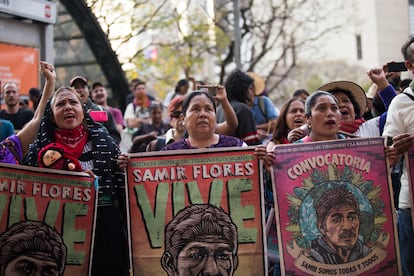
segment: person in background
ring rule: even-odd
[[[9,121],[8,120],[0,119],[0,142],[2,141],[8,137],[14,134],[14,128],[13,124]]]
[[[227,97],[237,116],[237,119],[239,123],[235,131],[230,135],[232,136],[240,138],[248,145],[258,145],[260,143],[252,113],[247,103],[254,101],[254,80],[245,73],[239,70],[234,70],[226,80],[225,87],[227,93]],[[222,106],[220,106],[217,111],[217,122],[222,122],[226,120]]]
[[[98,186],[98,202],[92,266],[92,275],[129,275],[128,252],[126,235],[125,204],[125,183],[124,174],[119,169],[116,163],[119,152],[118,145],[103,125],[94,121],[79,95],[72,87],[62,87],[57,89],[51,98],[47,107],[37,134],[37,138],[31,145],[25,161],[26,165],[37,167],[39,158],[43,149],[54,143],[60,144],[68,154],[79,161],[82,171],[88,172],[97,176]]]
[[[396,150],[398,154],[403,154],[408,151],[414,142],[414,83],[412,83],[405,89],[403,93],[398,94],[392,101],[388,109],[386,122],[384,127],[383,136],[391,137],[393,142],[393,146]],[[413,207],[410,197],[411,193],[409,187],[410,183],[409,178],[409,168],[406,161],[404,163],[401,179],[401,189],[398,202],[398,233],[400,254],[403,276],[414,275],[414,235],[411,212]],[[401,50],[407,70],[414,74],[414,38],[412,35],[408,41],[403,44]]]
[[[32,103],[33,107],[33,110],[36,110],[39,104],[39,103],[41,96],[41,91],[37,88],[30,88],[29,91],[29,98]]]
[[[139,82],[137,82],[134,88],[134,98],[132,102],[127,105],[124,115],[124,119],[127,127],[131,129],[135,132],[139,128],[142,123],[148,123],[150,120],[149,107],[152,103],[151,99],[150,99],[147,94],[146,84],[143,80]]]
[[[20,99],[19,92],[17,84],[12,82],[9,82],[4,84],[2,91],[3,91],[3,95],[2,95],[6,105],[6,109],[0,111],[0,119],[3,119],[11,121],[13,125],[15,130],[18,131],[22,129],[24,125],[32,119],[34,115],[33,111],[29,109],[20,108]]]
[[[150,147],[146,149],[149,151],[160,150],[164,145],[169,144],[180,139],[184,137],[185,133],[185,129],[183,123],[182,108],[182,104],[186,96],[176,96],[170,103],[168,109],[170,116],[170,125],[173,127],[167,131],[165,138],[157,138],[157,141],[150,142]],[[236,114],[228,101],[226,91],[224,86],[219,85],[214,88],[215,90],[215,94],[214,98],[216,102],[220,103],[225,113],[225,121],[217,124],[216,132],[219,134],[230,135],[237,128],[238,122]],[[164,139],[164,142],[160,141],[160,139]]]
[[[323,91],[316,91],[307,98],[305,105],[305,115],[309,128],[309,134],[297,141],[297,143],[332,140],[341,139],[345,139],[346,137],[338,132],[341,119],[341,115],[338,104],[338,101],[336,97],[330,93]]]
[[[92,86],[92,90],[91,97],[94,102],[99,105],[102,106],[111,113],[115,121],[117,129],[121,133],[125,125],[122,112],[117,108],[108,105],[107,101],[108,97],[108,95],[107,91],[105,87],[102,83],[98,82],[94,82]]]
[[[135,79],[130,80],[129,85],[129,89],[130,93],[127,95],[126,102],[127,105],[133,102],[134,97],[135,98],[134,94],[134,90],[137,84],[141,82],[142,82],[142,80],[138,78],[133,78]],[[147,94],[148,96],[151,101],[155,101],[156,100],[154,96],[148,93]]]
[[[275,128],[278,113],[271,100],[266,96],[262,96],[262,94],[265,89],[265,83],[263,79],[254,72],[246,72],[254,81],[254,85],[255,95],[253,101],[249,102],[249,106],[252,112],[254,121],[255,121],[257,132],[261,141],[262,142],[269,138],[269,137]]]
[[[46,104],[49,98],[53,93],[55,86],[56,74],[53,65],[42,61],[40,63],[40,71],[46,81],[41,99],[32,119],[18,132],[8,137],[0,142],[0,162],[12,164],[23,164],[23,159],[27,154],[30,144],[35,140],[40,123],[45,110]]]
[[[334,95],[338,100],[341,117],[339,130],[347,136],[352,137],[358,136],[361,137],[377,137],[381,135],[381,131],[385,122],[386,115],[377,116],[367,121],[362,117],[366,110],[367,102],[365,91],[356,83],[349,81],[333,81],[322,86],[317,90],[329,92]],[[306,129],[298,128],[290,132],[288,138],[290,142],[292,137],[302,137],[308,133]],[[384,89],[385,93],[382,98],[387,107],[396,93],[389,89]],[[375,84],[376,75],[381,73],[376,69],[368,71],[368,74]],[[381,85],[377,83],[379,90],[382,90],[382,83]]]
[[[99,123],[102,123],[104,127],[106,127],[109,133],[114,140],[119,144],[121,140],[121,136],[117,129],[114,119],[111,113],[103,108],[103,107],[96,104],[91,101],[90,97],[90,93],[86,77],[79,76],[75,76],[70,82],[70,86],[74,88],[79,95],[81,99],[83,104],[88,108],[88,112],[93,111],[102,111],[106,112],[106,118],[101,121],[99,118]]]
[[[187,132],[188,136],[187,138],[182,138],[179,140],[162,148],[162,150],[192,149],[197,148],[214,148],[219,147],[242,146],[246,144],[243,141],[237,138],[216,133],[217,126],[216,119],[216,104],[214,99],[208,92],[200,91],[194,91],[187,95],[183,102],[182,107],[183,124]],[[225,89],[221,87],[220,89]]]
[[[168,111],[170,118],[170,124],[172,128],[171,128],[167,131],[165,139],[166,139],[164,145],[169,144],[180,139],[184,137],[185,133],[185,129],[183,124],[182,111],[182,104],[185,98],[185,96],[181,95],[176,97],[170,102],[170,103],[168,107]]]
[[[185,79],[180,79],[177,83],[175,87],[174,91],[169,92],[166,96],[164,102],[164,106],[169,106],[169,104],[173,98],[174,99],[177,96],[182,96],[187,94],[189,90],[190,86],[189,80]]]
[[[304,89],[299,89],[295,90],[292,94],[292,98],[297,97],[302,98],[305,102],[308,96],[309,98],[309,94],[310,95],[308,91]]]
[[[29,108],[29,100],[27,98],[21,97],[20,99],[19,106],[20,108],[27,109]]]
[[[268,149],[271,150],[275,144],[288,144],[289,142],[287,138],[289,132],[293,129],[298,128],[305,124],[305,102],[300,98],[296,97],[290,99],[282,106],[280,115],[277,120],[275,129],[272,138],[267,145]]]
[[[149,110],[151,119],[151,123],[142,123],[138,130],[133,134],[132,139],[132,145],[128,152],[132,153],[141,152],[145,152],[149,143],[154,140],[156,140],[158,136],[164,136],[166,132],[170,129],[170,125],[163,122],[162,113],[163,115],[163,105],[155,102],[150,106]]]

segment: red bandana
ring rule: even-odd
[[[356,132],[359,128],[360,125],[365,122],[365,119],[361,118],[359,119],[357,119],[351,122],[340,122],[339,130],[346,132],[351,134]]]
[[[55,134],[55,141],[63,146],[65,151],[74,157],[78,159],[81,155],[88,138],[88,134],[84,129],[82,124],[74,129],[66,130],[68,129],[56,129]]]

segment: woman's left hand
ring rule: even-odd
[[[386,146],[385,149],[385,155],[389,163],[389,164],[390,167],[394,166],[399,158],[399,156],[394,146],[388,147],[390,146]]]
[[[122,169],[123,171],[127,168],[127,164],[129,159],[129,156],[125,153],[120,153],[122,154],[118,155],[117,162],[118,165],[121,171]]]
[[[83,172],[87,173],[91,178],[95,178],[97,176],[91,171],[93,170],[87,170]]]

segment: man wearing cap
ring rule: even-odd
[[[102,83],[98,82],[94,82],[92,86],[92,90],[91,97],[94,102],[99,105],[102,106],[111,113],[115,121],[118,130],[121,134],[123,128],[125,127],[123,116],[121,111],[117,108],[108,105],[107,101],[108,95],[107,91],[105,87]]]
[[[252,112],[256,127],[259,137],[262,141],[266,138],[273,133],[276,124],[278,113],[275,107],[270,99],[266,96],[262,95],[265,89],[265,83],[263,79],[254,72],[246,72],[254,81],[254,89],[255,95],[253,101],[248,103],[249,106]]]
[[[103,107],[93,103],[89,96],[90,96],[89,89],[87,83],[87,79],[81,76],[75,76],[70,82],[71,87],[73,87],[81,98],[83,105],[84,103],[89,111],[102,111],[106,112],[107,116],[106,121],[101,122],[107,129],[109,133],[115,141],[119,144],[121,140],[121,136],[116,127],[114,119],[112,115],[109,111],[106,111]]]
[[[14,129],[17,131],[22,129],[24,125],[32,119],[34,114],[32,110],[19,107],[20,99],[17,84],[12,82],[7,82],[3,87],[3,91],[2,96],[4,100],[6,105],[6,109],[0,111],[0,118],[11,121],[14,126]]]

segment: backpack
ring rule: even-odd
[[[268,116],[267,114],[264,100],[264,96],[258,96],[258,100],[259,108],[263,116],[265,117],[267,123],[269,120]]]

